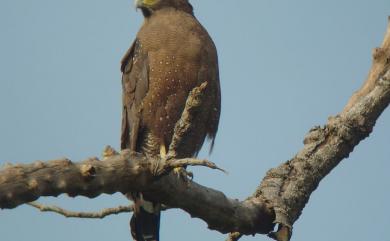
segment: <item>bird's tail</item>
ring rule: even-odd
[[[130,222],[131,233],[134,240],[137,241],[159,241],[160,216],[161,211],[160,210],[160,205],[147,201],[140,199],[135,200],[135,206],[137,206],[137,203],[142,202],[135,210]]]

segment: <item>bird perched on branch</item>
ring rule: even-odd
[[[194,88],[207,81],[207,87],[202,98],[202,109],[191,124],[191,130],[183,139],[176,157],[181,158],[196,156],[203,144],[206,137],[211,139],[211,151],[216,136],[220,114],[220,90],[217,55],[215,45],[207,32],[194,16],[192,7],[188,0],[135,0],[136,7],[140,9],[144,16],[144,22],[134,42],[123,58],[121,68],[122,73],[123,99],[122,129],[121,136],[121,148],[138,152],[150,157],[158,157],[163,158],[167,153],[172,137],[175,124],[180,118],[190,91]],[[160,212],[159,205],[145,200],[139,192],[131,195],[137,207],[130,222],[133,238],[138,241],[146,241],[159,240],[159,232]]]

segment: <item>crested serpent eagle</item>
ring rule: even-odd
[[[191,130],[185,138],[177,151],[177,158],[183,158],[196,156],[203,144],[206,137],[211,139],[211,150],[217,133],[221,103],[217,53],[214,43],[205,29],[194,16],[192,7],[188,0],[136,0],[136,7],[140,9],[144,16],[144,22],[138,33],[134,42],[123,58],[121,68],[122,73],[123,101],[123,106],[121,140],[121,148],[138,152],[150,157],[164,157],[170,144],[176,122],[180,118],[190,91],[204,82],[208,83],[203,96],[201,110],[194,119]],[[144,200],[141,193],[131,194],[137,208],[130,222],[133,238],[138,241],[159,240],[160,205]]]

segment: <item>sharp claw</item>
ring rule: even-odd
[[[188,171],[187,170],[187,175],[190,179],[192,181],[194,176],[192,172]]]
[[[190,179],[192,182],[193,178],[193,173],[189,171],[188,172],[185,168],[179,167],[178,168],[174,168],[173,171],[177,176],[177,178],[179,178],[183,180],[184,182],[189,183]]]

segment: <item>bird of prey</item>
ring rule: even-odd
[[[177,153],[177,158],[183,158],[196,156],[203,144],[206,137],[210,138],[212,150],[218,127],[221,101],[218,67],[217,51],[211,38],[205,29],[194,16],[192,5],[186,0],[136,0],[136,7],[140,9],[144,16],[144,22],[138,33],[134,42],[123,58],[121,68],[122,74],[123,104],[121,140],[121,148],[141,153],[149,157],[158,157],[163,158],[167,153],[172,137],[175,124],[180,118],[190,91],[204,82],[208,83],[203,95],[201,110],[194,119],[191,130],[184,138]],[[160,205],[143,199],[142,194],[132,195],[137,208],[130,222],[133,238],[137,241],[159,241]]]

